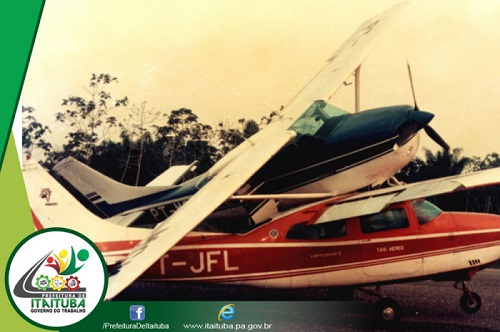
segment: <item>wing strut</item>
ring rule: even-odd
[[[360,83],[361,77],[360,79],[361,71],[361,65],[359,65],[356,69],[354,73],[355,79],[355,113],[356,113],[360,112],[361,108],[360,91]]]

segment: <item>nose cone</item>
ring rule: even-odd
[[[396,132],[398,136],[395,143],[399,146],[406,144],[419,130],[424,129],[426,130],[426,132],[431,130],[428,124],[434,118],[434,114],[427,112],[414,109],[407,110],[406,119],[401,119],[401,122],[397,124],[398,127]]]
[[[413,110],[409,112],[408,116],[408,120],[418,124],[420,128],[426,127],[425,126],[433,119],[434,115],[434,114],[428,112],[416,110]]]

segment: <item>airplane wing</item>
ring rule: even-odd
[[[383,31],[395,18],[399,14],[406,4],[401,4],[388,9],[374,18],[365,22],[361,26],[327,62],[323,68],[299,93],[285,108],[285,117],[279,121],[274,122],[238,146],[211,168],[209,175],[210,181],[178,210],[166,220],[158,225],[151,235],[138,244],[123,263],[117,273],[109,277],[108,290],[106,296],[108,300],[114,297],[138,277],[182,238],[221,204],[230,197],[263,165],[285,145],[295,137],[296,133],[288,129],[311,105],[314,101],[328,97],[332,91],[336,91],[348,77],[361,63],[369,53],[380,37]]]
[[[382,35],[406,6],[408,3],[401,3],[390,8],[378,15],[364,22],[338,50],[329,58],[324,66],[312,79],[290,102],[285,108],[288,116],[298,116],[315,101],[321,99],[328,101],[356,69],[365,59],[380,39]]]
[[[271,140],[265,140],[261,141],[245,151],[219,173],[170,217],[155,228],[151,235],[136,246],[122,264],[118,273],[109,277],[106,299],[111,299],[131,283],[198,224],[203,220],[227,199],[235,191],[247,181],[258,169],[295,136],[293,132],[288,131],[274,136]]]
[[[500,167],[482,171],[437,179],[425,181],[417,183],[375,190],[350,196],[346,199],[340,201],[329,208],[316,223],[327,222],[371,214],[380,212],[386,207],[391,204],[405,201],[467,190],[478,187],[500,185]]]
[[[298,93],[284,108],[284,118],[280,121],[281,127],[276,126],[276,130],[286,131],[315,101],[322,99],[328,101],[349,77],[361,64],[381,38],[383,33],[392,24],[402,11],[409,3],[403,2],[392,7],[384,11],[378,15],[362,23],[360,26],[334,54],[329,58],[323,67]],[[209,170],[211,174],[216,174],[240,153],[252,145],[253,136],[238,146],[238,148],[231,151],[227,154]]]

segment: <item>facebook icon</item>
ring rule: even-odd
[[[141,321],[145,319],[145,307],[141,305],[134,305],[130,306],[130,319],[134,321]]]

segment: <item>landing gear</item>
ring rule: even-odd
[[[379,288],[377,285],[377,291],[373,291],[363,288],[358,288],[358,290],[363,292],[371,296],[379,298],[372,308],[373,318],[375,325],[381,327],[388,328],[396,326],[399,322],[402,315],[402,311],[401,307],[398,302],[394,299],[390,297],[382,297],[378,292]]]
[[[470,313],[476,313],[481,308],[481,304],[482,304],[480,296],[476,293],[475,292],[471,292],[469,296],[465,294],[461,296],[460,303],[461,307],[465,312]]]
[[[397,324],[400,320],[401,316],[401,312],[402,310],[398,302],[392,298],[388,297],[385,297],[378,300],[375,304],[373,310],[373,315],[375,323],[378,325],[388,326]]]
[[[477,293],[470,291],[468,287],[466,286],[465,281],[461,281],[462,286],[461,290],[463,291],[463,294],[460,299],[460,305],[463,310],[468,313],[476,313],[481,308],[481,304],[482,304],[481,298]],[[461,289],[457,287],[458,281],[455,285],[455,288],[459,289]]]

